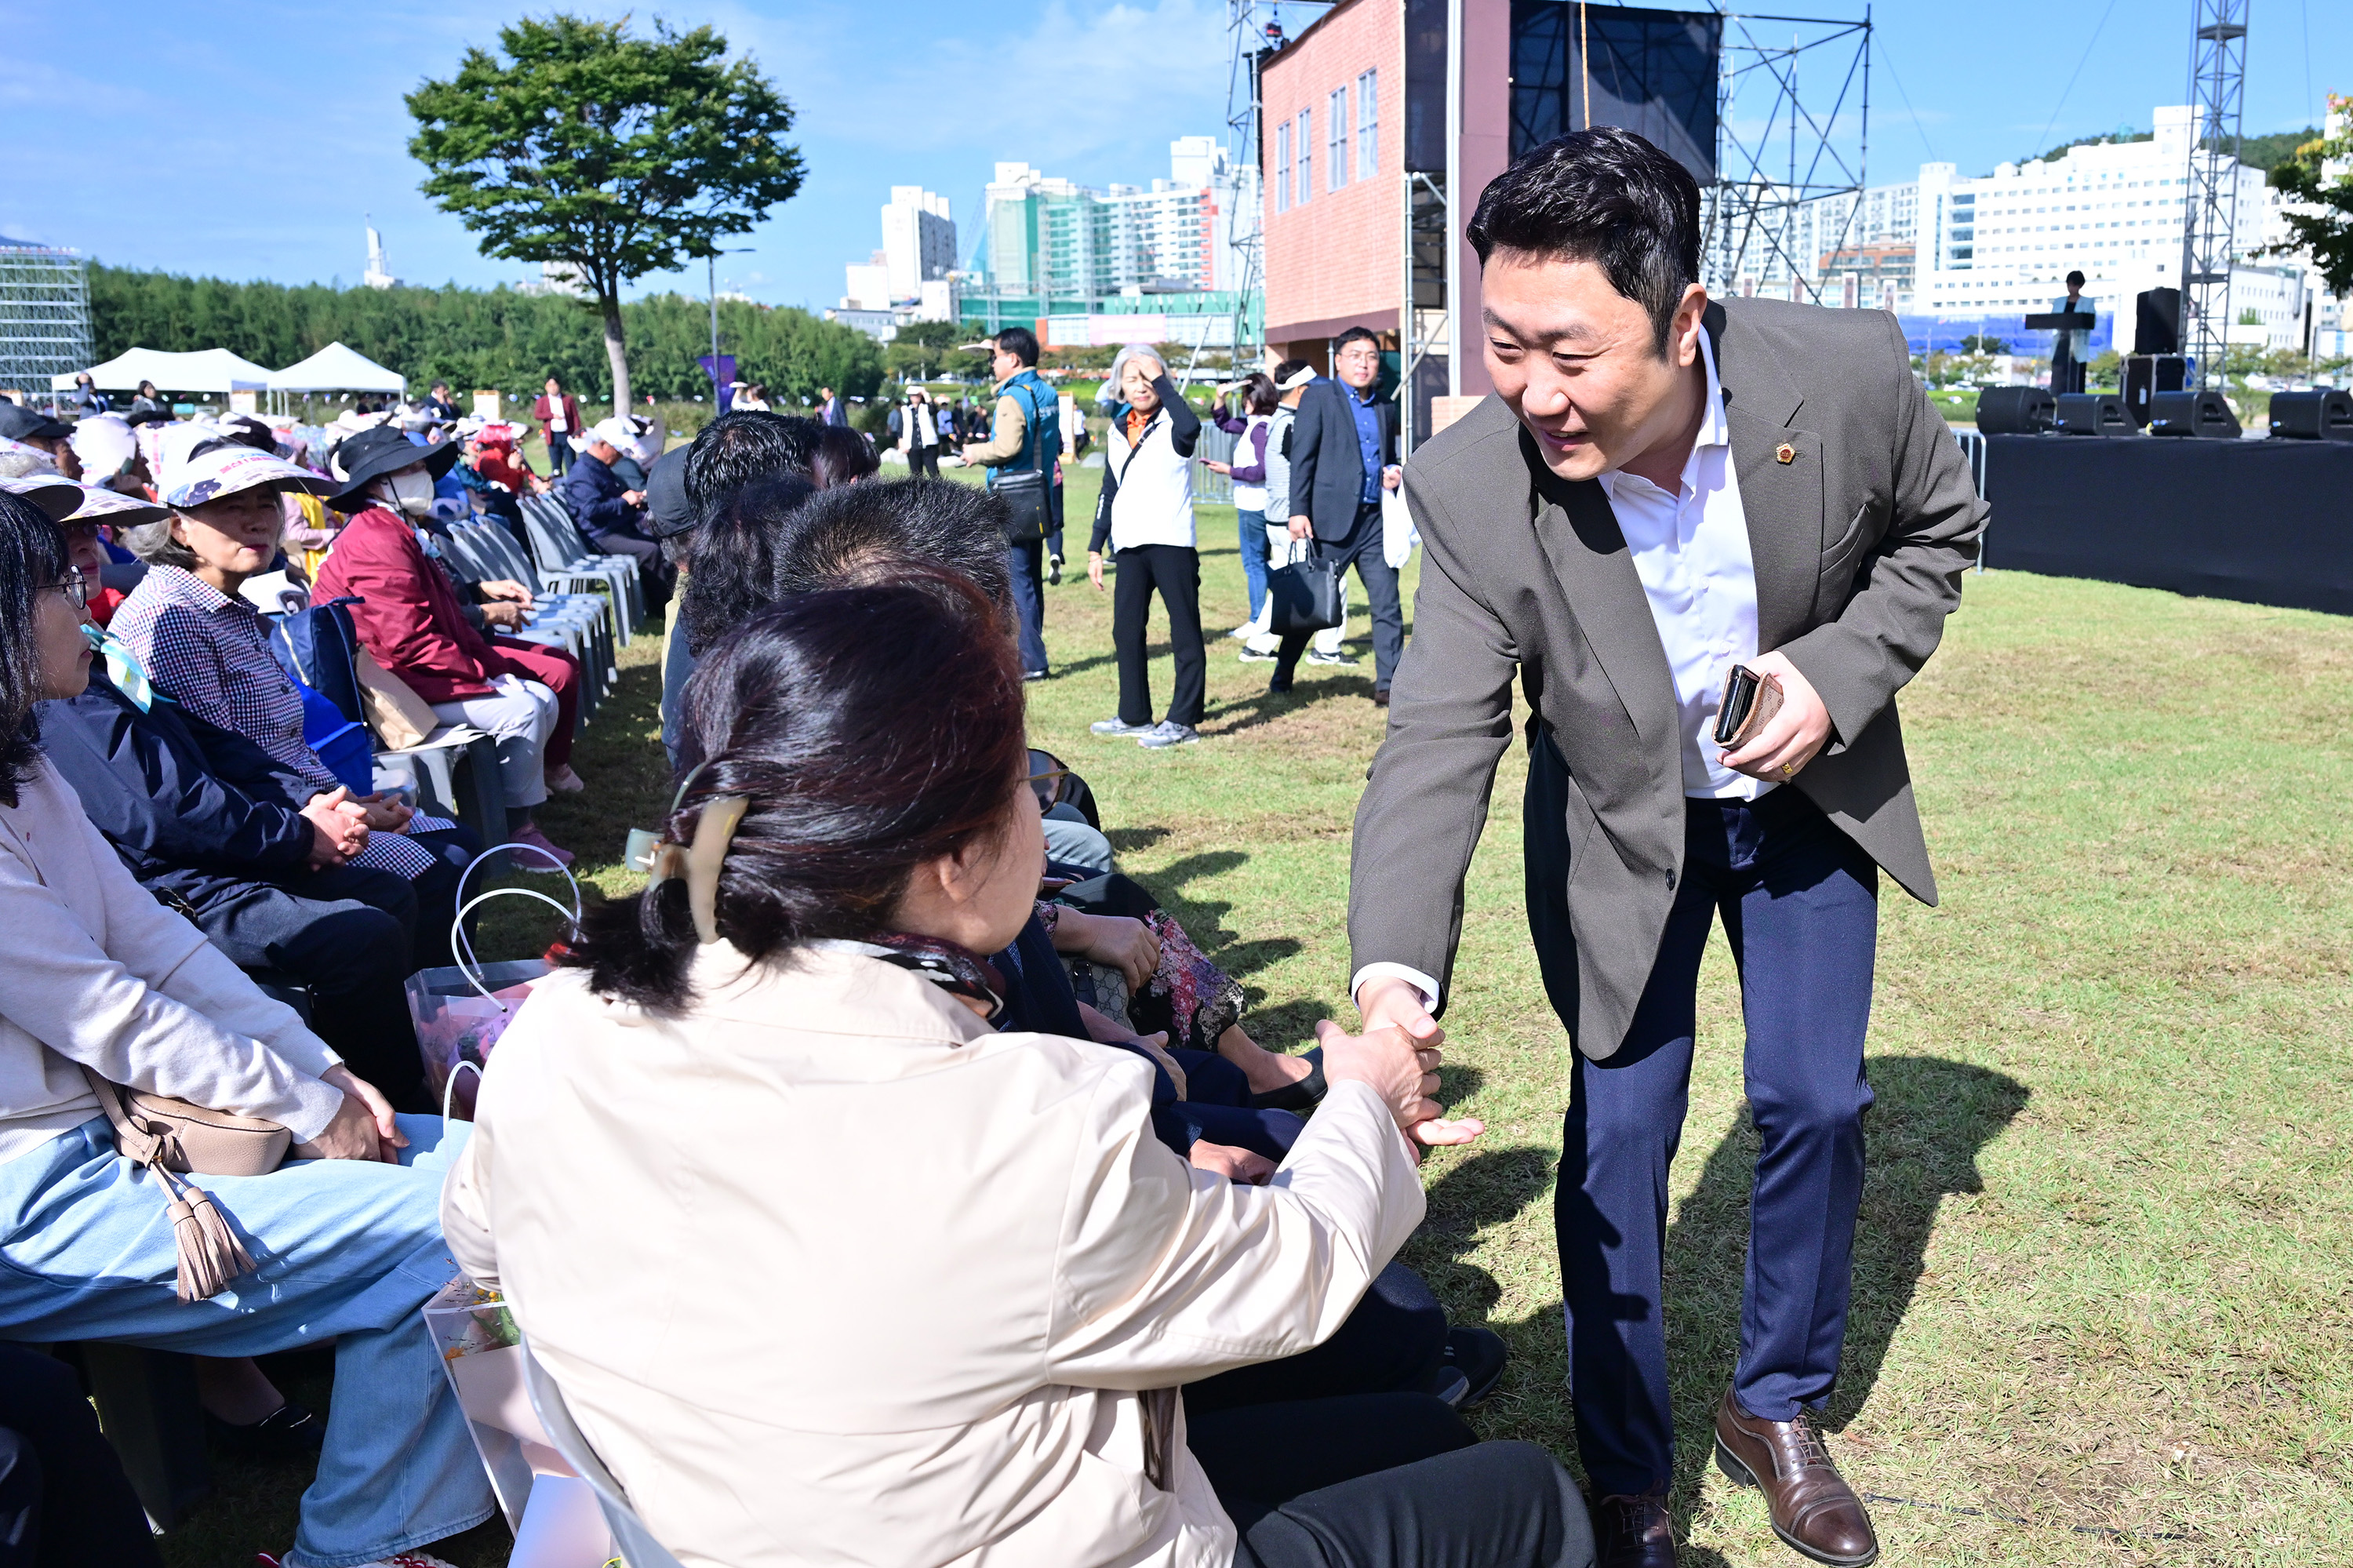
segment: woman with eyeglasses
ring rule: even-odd
[[[1434,1120],[1437,1054],[1394,1032],[1355,1039],[1324,1024],[1328,1097],[1265,1187],[1190,1168],[1153,1135],[1148,1065],[1065,1035],[995,1030],[1004,978],[978,955],[1002,950],[1030,920],[1042,846],[1024,735],[1022,671],[999,609],[962,576],[914,566],[885,584],[800,593],[756,613],[700,664],[687,696],[689,771],[659,830],[646,891],[599,906],[559,969],[516,1014],[484,1079],[473,1138],[447,1190],[444,1224],[469,1274],[499,1288],[588,1437],[656,1538],[683,1560],[761,1568],[820,1562],[1049,1568],[1369,1568],[1375,1564],[1584,1568],[1591,1542],[1574,1483],[1535,1445],[1482,1443],[1437,1399],[1387,1393],[1246,1406],[1187,1420],[1183,1384],[1308,1349],[1335,1333],[1424,1211],[1415,1145],[1466,1141],[1478,1125]]]
[[[418,1309],[448,1277],[435,1207],[447,1149],[463,1140],[462,1125],[396,1114],[286,1007],[272,999],[135,881],[40,749],[36,704],[79,695],[93,655],[62,531],[23,498],[0,493],[0,925],[9,932],[8,960],[0,966],[0,1340],[116,1340],[212,1358],[242,1358],[331,1342],[336,1346],[332,1406],[289,1565],[383,1563],[451,1535],[487,1519],[493,1499]],[[292,1161],[264,1176],[174,1178],[195,1182],[259,1266],[216,1256],[225,1283],[192,1268],[176,1238],[165,1179],[124,1159],[98,1095],[106,1083],[282,1126]]]

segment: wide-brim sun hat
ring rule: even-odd
[[[349,436],[337,446],[331,461],[339,485],[328,484],[329,504],[345,514],[362,510],[368,487],[380,478],[421,462],[436,481],[446,474],[460,456],[459,444],[453,441],[419,448],[396,428],[380,426]]]
[[[332,480],[242,443],[227,442],[185,458],[172,467],[162,500],[174,510],[200,506],[259,486],[280,492],[295,490],[320,495],[334,489]]]

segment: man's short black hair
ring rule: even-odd
[[[765,411],[731,409],[704,425],[689,448],[683,476],[684,493],[699,522],[709,519],[734,493],[756,480],[790,475],[809,478],[824,426],[815,419]]]
[[[1007,515],[1003,502],[987,489],[941,480],[912,479],[860,482],[821,492],[782,519],[773,549],[776,596],[893,581],[916,563],[944,566],[965,575],[1001,609],[1012,603],[1004,531]]]
[[[1672,318],[1689,285],[1699,281],[1700,194],[1695,179],[1682,164],[1642,137],[1618,127],[1597,127],[1566,134],[1524,154],[1483,190],[1466,232],[1483,266],[1499,249],[1550,260],[1590,261],[1599,267],[1618,292],[1642,304],[1652,320],[1655,350],[1663,357],[1671,342]]]
[[[995,341],[998,349],[1013,355],[1025,366],[1036,366],[1040,352],[1038,341],[1033,332],[1027,328],[1016,326],[1003,329],[996,336]]]
[[[1363,325],[1351,325],[1335,339],[1332,351],[1335,358],[1351,344],[1359,341],[1372,342],[1377,351],[1379,344],[1378,334]]]
[[[2072,270],[2066,275],[2065,283],[2068,288],[2080,290],[2085,283],[2084,274],[2078,270]]]

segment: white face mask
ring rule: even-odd
[[[399,510],[412,515],[424,515],[430,513],[434,498],[434,482],[422,465],[403,471],[389,477],[385,482],[392,499]]]

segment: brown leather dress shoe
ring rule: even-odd
[[[1603,1496],[1594,1499],[1590,1512],[1596,1541],[1595,1568],[1677,1568],[1677,1550],[1665,1493]]]
[[[1732,1480],[1764,1490],[1775,1534],[1801,1555],[1836,1568],[1861,1568],[1875,1561],[1880,1548],[1862,1501],[1839,1474],[1808,1414],[1801,1409],[1794,1421],[1770,1422],[1748,1414],[1728,1390],[1716,1412],[1716,1460]]]

